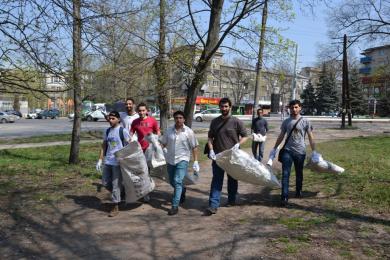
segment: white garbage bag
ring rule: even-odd
[[[167,165],[163,165],[163,166],[152,169],[150,173],[152,177],[155,177],[160,179],[170,184],[168,172],[167,167]],[[194,185],[198,183],[199,179],[199,173],[192,172],[192,173],[187,171],[186,175],[184,176],[183,183],[185,186]]]
[[[116,158],[119,163],[121,168],[122,178],[122,182],[124,186],[126,195],[126,203],[130,203],[134,202],[143,197],[152,191],[155,187],[155,183],[149,175],[147,164],[144,154],[141,147],[137,141],[132,141],[126,146],[120,150],[115,153]]]
[[[323,159],[322,155],[317,153],[314,157],[313,155],[309,160],[305,167],[315,172],[324,173],[334,173],[338,174],[342,173],[346,170],[345,169],[337,165]]]
[[[144,139],[149,142],[149,146],[146,150],[145,152],[145,156],[149,167],[152,168],[156,168],[166,164],[166,162],[163,150],[158,140],[158,136],[154,134],[150,134],[146,136],[145,135]]]
[[[264,142],[266,141],[266,137],[264,134],[264,136],[260,134],[252,133],[252,138],[254,142]]]
[[[216,155],[217,159],[216,160],[217,165],[223,169],[232,177],[238,180],[253,184],[264,185],[272,187],[281,187],[280,183],[276,177],[273,173],[271,167],[266,166],[244,151],[239,149],[231,149],[222,152]]]

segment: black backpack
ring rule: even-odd
[[[124,132],[123,134],[124,128],[122,127],[119,128],[119,133],[121,141],[123,148],[126,144],[127,146],[127,143],[124,139]],[[104,141],[107,141],[108,136],[111,129],[111,127],[109,127],[106,131],[106,140]],[[107,150],[107,146],[108,148],[107,143],[104,148],[104,156],[106,156]]]

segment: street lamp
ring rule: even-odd
[[[368,112],[370,112],[370,108],[372,104],[373,106],[373,112],[372,117],[373,119],[376,113],[376,107],[377,101],[375,97],[371,96],[370,98],[369,96],[368,105]]]

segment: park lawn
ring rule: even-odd
[[[305,170],[304,190],[321,192],[327,197],[331,197],[328,207],[337,207],[341,205],[353,212],[361,213],[368,209],[383,212],[390,212],[390,160],[388,156],[390,152],[390,137],[368,137],[322,143],[318,144],[318,150],[325,158],[343,167],[347,170],[341,175],[313,173],[309,170]],[[99,182],[100,174],[96,172],[95,166],[100,146],[96,144],[82,144],[80,152],[80,165],[67,165],[70,146],[55,146],[36,148],[0,150],[0,199],[7,202],[12,194],[23,194],[23,204],[29,200],[36,201],[59,201],[67,194],[75,193],[94,192],[95,188],[91,184],[95,182]],[[206,140],[201,139],[199,147],[200,161],[208,160],[206,156],[202,153]],[[251,142],[247,142],[242,148],[248,148]]]
[[[35,143],[50,142],[67,141],[71,141],[71,135],[70,133],[68,134],[58,134],[48,135],[36,136],[19,138],[5,139],[0,139],[0,144],[16,144]],[[85,132],[81,132],[80,140],[100,140],[102,137],[102,133],[104,132],[98,131],[89,131]]]
[[[390,212],[390,160],[389,156],[390,152],[390,136],[378,136],[376,137],[360,137],[346,140],[342,140],[322,143],[317,144],[317,151],[323,155],[324,159],[332,162],[344,168],[345,172],[339,175],[335,174],[314,173],[309,170],[305,169],[304,174],[304,187],[312,190],[312,186],[325,195],[334,198],[333,203],[337,204],[338,201],[344,201],[346,207],[353,211],[363,211],[368,207],[384,212]]]

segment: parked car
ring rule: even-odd
[[[15,115],[6,113],[7,112],[0,112],[0,123],[14,123],[17,119]]]
[[[38,113],[37,112],[37,117],[35,118],[40,119],[46,119],[48,118],[55,119],[59,117],[59,113],[60,114],[58,109],[51,109],[47,110],[44,110]]]
[[[10,114],[14,115],[18,117],[18,119],[23,117],[21,113],[21,112],[14,110],[5,110],[6,113],[10,115]]]
[[[93,121],[97,121],[100,119],[105,119],[105,115],[108,114],[106,108],[105,103],[97,103],[93,105],[91,110],[88,111],[88,110],[84,112],[84,113],[82,116],[82,120]]]
[[[209,110],[205,110],[199,113],[194,114],[194,117],[193,117],[197,122],[208,121],[206,120],[211,120],[221,115],[220,110],[218,109],[207,109]]]

